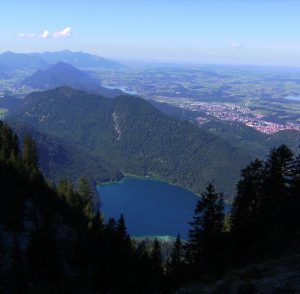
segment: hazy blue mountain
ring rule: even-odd
[[[10,74],[12,69],[7,65],[3,63],[0,63],[0,79],[5,79],[9,78]]]
[[[10,72],[11,71],[11,67],[3,63],[0,63],[0,71],[3,72]]]
[[[3,73],[0,69],[0,79],[8,79],[9,77],[4,71]]]
[[[8,96],[6,95],[2,97],[0,97],[0,108],[2,108],[10,110],[15,109],[15,107],[21,103],[21,100],[12,96]]]
[[[50,64],[54,64],[58,62],[64,62],[80,68],[108,68],[115,69],[123,67],[123,65],[117,62],[95,55],[87,53],[81,52],[73,52],[69,50],[65,50],[63,51],[50,52],[38,53],[16,53],[8,51],[0,54],[0,63],[13,69],[21,69],[25,68],[42,69],[46,67]],[[1,72],[1,66],[0,69]]]
[[[99,81],[93,78],[88,72],[80,70],[76,68],[69,64],[63,62],[59,62],[43,70],[39,70],[30,76],[23,80],[22,84],[33,88],[42,90],[55,88],[63,86],[69,86],[77,89],[84,90],[88,92],[97,93],[107,97],[115,97],[124,93],[120,90],[116,89],[109,89],[101,86]]]
[[[110,99],[76,90],[68,87],[64,87],[47,91],[33,93],[27,96],[21,106],[10,116],[10,120],[18,120],[34,126],[40,132],[60,138],[70,144],[78,146],[90,154],[102,158],[125,173],[157,176],[165,180],[183,185],[199,193],[211,180],[218,188],[228,192],[232,192],[239,177],[240,171],[250,160],[250,156],[245,152],[239,150],[218,137],[198,128],[194,124],[169,117],[153,107],[150,103],[140,98],[129,96],[121,96],[114,99]],[[78,164],[77,169],[82,168]]]
[[[28,54],[20,53],[14,53],[9,51],[1,54],[0,55],[0,63],[4,64],[12,69],[17,69],[30,68],[37,69],[44,68],[48,65],[47,64],[41,57]]]
[[[64,51],[50,52],[38,53],[34,53],[35,56],[39,56],[49,64],[53,64],[59,62],[59,61],[63,62],[68,63],[76,67],[83,68],[100,68],[98,67],[107,68],[119,68],[124,66],[119,63],[111,60],[109,60],[99,56],[87,53],[81,52],[73,52],[69,50],[62,50]]]

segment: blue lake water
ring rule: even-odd
[[[182,238],[186,239],[188,235],[188,231],[190,227],[189,222],[192,221],[196,204],[199,197],[190,191],[181,187],[173,185],[153,179],[144,179],[133,177],[126,177],[121,181],[98,186],[97,189],[101,198],[102,210],[106,219],[110,217],[119,218],[120,214],[123,213],[129,233],[133,236],[175,236],[179,233]]]
[[[285,98],[285,99],[295,101],[299,101],[300,103],[300,96],[288,96],[286,97]]]

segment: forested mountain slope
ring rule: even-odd
[[[268,134],[262,133],[258,131],[253,128],[246,126],[240,123],[224,121],[211,121],[202,125],[200,128],[221,138],[230,143],[235,147],[243,149],[256,158],[264,159],[269,150],[274,147],[278,146],[281,144],[285,144],[290,147],[293,151],[297,150],[299,143],[300,136],[300,132],[295,130],[286,130],[282,131],[272,134]]]
[[[82,177],[77,189],[70,181],[62,180],[56,187],[47,183],[39,169],[36,144],[30,137],[25,136],[21,150],[18,143],[19,139],[11,129],[0,121],[0,176],[1,180],[0,191],[0,292],[4,294],[19,293],[149,293],[156,293],[160,289],[163,276],[161,265],[152,253],[151,257],[145,249],[134,245],[126,231],[125,221],[122,216],[117,222],[113,219],[104,221],[103,217],[94,207],[96,199],[86,178]]]
[[[68,143],[68,142],[62,139],[39,131],[30,125],[16,122],[17,123],[11,123],[10,125],[22,140],[29,133],[38,145],[38,156],[39,154],[41,168],[46,178],[53,180],[57,183],[62,178],[67,178],[76,181],[83,175],[87,176],[94,184],[111,180],[117,180],[121,178],[122,174],[118,168],[114,167],[106,160],[100,156],[96,156],[77,145]]]
[[[47,91],[32,93],[25,98],[22,105],[9,116],[9,121],[20,121],[33,126],[40,132],[57,137],[82,148],[87,152],[105,159],[114,166],[118,166],[123,173],[128,173],[157,176],[165,180],[183,185],[200,193],[210,180],[217,186],[228,192],[232,192],[239,175],[239,171],[251,160],[248,154],[232,146],[216,136],[201,130],[196,126],[188,122],[169,117],[156,109],[143,99],[131,96],[121,96],[114,99],[110,99],[76,90],[66,87]]]
[[[249,127],[241,123],[232,121],[225,121],[214,119],[216,120],[210,120],[198,127],[203,130],[221,138],[230,144],[240,149],[242,149],[250,155],[253,159],[257,158],[264,159],[270,149],[281,144],[285,144],[295,151],[296,151],[299,144],[300,132],[295,130],[286,130],[271,134],[262,133],[251,127]],[[182,108],[165,103],[150,100],[150,103],[163,112],[173,117],[183,120],[188,120],[197,124],[195,120],[198,117],[204,117],[206,116],[204,112],[187,110]]]

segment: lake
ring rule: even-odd
[[[285,99],[295,101],[299,101],[300,103],[300,96],[288,96],[286,97],[285,98]]]
[[[182,187],[169,184],[155,179],[132,177],[126,177],[119,182],[115,182],[97,186],[97,189],[101,199],[102,206],[102,210],[106,219],[112,217],[118,219],[121,213],[124,215],[128,231],[131,236],[139,237],[144,236],[175,236],[179,233],[184,240],[188,237],[188,231],[190,227],[189,222],[192,221],[196,204],[199,197],[190,191]]]

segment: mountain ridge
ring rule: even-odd
[[[8,51],[1,54],[0,55],[0,62],[13,69],[30,68],[37,69],[44,68],[48,65],[47,64],[43,59],[38,56],[33,56],[29,54],[23,53],[16,53],[9,51]]]
[[[120,68],[125,66],[115,61],[110,60],[100,56],[80,51],[72,51],[67,49],[65,50],[50,52],[32,53],[33,56],[39,56],[43,59],[49,64],[53,64],[59,62],[59,61],[64,62],[76,67],[83,68],[90,68],[101,67],[115,69]]]
[[[161,111],[170,116],[183,120],[187,120],[199,126],[199,128],[217,136],[221,138],[238,148],[242,148],[251,155],[253,159],[257,158],[264,159],[269,150],[274,147],[285,144],[291,148],[296,153],[299,145],[300,131],[294,130],[284,130],[271,134],[267,134],[257,131],[255,128],[247,126],[240,122],[217,120],[210,120],[200,125],[196,121],[196,117],[205,117],[205,113],[203,112],[187,110],[170,104],[149,100],[149,102]]]
[[[45,90],[65,86],[73,87],[73,88],[86,91],[87,92],[96,93],[108,97],[115,97],[124,93],[120,90],[116,89],[109,89],[101,86],[99,81],[92,77],[88,72],[78,69],[67,63],[59,61],[55,64],[51,65],[45,69],[37,71],[30,76],[24,79],[20,84],[36,89]]]
[[[107,98],[66,87],[62,87],[52,90],[32,93],[25,98],[21,106],[9,116],[10,120],[22,121],[35,127],[41,132],[62,138],[72,144],[80,146],[92,154],[107,159],[112,166],[119,167],[122,172],[140,175],[154,175],[172,183],[176,183],[192,189],[196,192],[201,192],[208,182],[212,181],[217,187],[223,188],[230,193],[234,193],[234,185],[239,176],[239,172],[250,160],[249,156],[216,136],[199,129],[196,125],[169,117],[158,110],[143,99],[129,95],[119,96],[113,99]]]
[[[28,68],[33,69],[42,69],[46,68],[49,64],[53,64],[59,62],[59,61],[67,63],[80,68],[106,68],[115,69],[120,68],[125,66],[113,60],[104,58],[100,56],[87,53],[79,51],[75,52],[68,50],[64,50],[62,51],[58,51],[38,53],[17,53],[9,51],[4,52],[0,54],[0,63],[1,63],[15,70]]]

